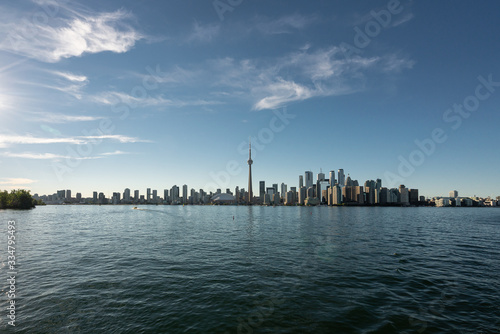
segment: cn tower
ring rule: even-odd
[[[251,166],[253,163],[253,161],[251,157],[251,140],[249,140],[249,158],[248,162],[249,168],[248,189],[248,200],[247,202],[250,206],[252,203],[253,196],[252,185],[252,175]]]

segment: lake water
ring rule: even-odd
[[[275,207],[215,206],[143,206],[133,211],[131,206],[47,206],[28,211],[0,211],[0,286],[3,292],[0,298],[0,333],[359,333],[500,333],[500,209],[488,208]],[[11,219],[16,220],[16,328],[8,325],[7,225]]]

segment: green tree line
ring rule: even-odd
[[[29,209],[33,208],[37,205],[43,205],[44,203],[40,201],[36,201],[31,195],[29,190],[18,189],[20,190],[12,190],[10,193],[5,190],[0,192],[0,209]]]

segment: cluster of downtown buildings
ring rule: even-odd
[[[287,192],[287,185],[282,183],[278,189],[278,184],[273,184],[272,187],[266,187],[264,180],[259,182],[259,196],[257,199],[257,204],[272,205],[282,204],[287,205],[316,205],[320,204],[325,205],[417,205],[425,203],[425,198],[418,195],[418,189],[409,189],[402,185],[397,188],[390,189],[383,187],[381,179],[373,180],[368,180],[361,186],[357,180],[352,180],[349,174],[346,179],[344,169],[339,169],[336,175],[334,170],[329,172],[329,176],[327,179],[325,174],[321,172],[317,174],[316,182],[314,180],[312,171],[307,171],[302,175],[299,176],[299,188],[292,187]]]
[[[409,189],[402,185],[397,188],[383,188],[381,179],[373,180],[368,180],[361,185],[349,176],[345,177],[343,169],[339,169],[336,173],[330,170],[328,179],[323,172],[318,173],[315,181],[310,170],[299,176],[298,187],[288,187],[286,183],[266,185],[266,181],[259,181],[258,196],[253,196],[249,202],[249,193],[243,188],[236,187],[233,193],[229,188],[223,192],[220,188],[215,192],[207,192],[203,190],[188,189],[188,185],[183,185],[182,189],[175,185],[169,189],[163,190],[163,196],[159,195],[158,191],[147,188],[146,193],[141,195],[139,190],[125,189],[123,193],[114,192],[111,197],[106,197],[104,193],[95,191],[91,198],[82,198],[81,193],[77,193],[73,198],[71,190],[60,190],[52,195],[39,196],[35,193],[34,198],[43,200],[47,204],[146,204],[181,205],[234,204],[246,205],[250,204],[257,205],[359,205],[403,206],[418,205],[443,206],[498,206],[500,201],[488,198],[469,197],[459,197],[457,191],[451,191],[448,197],[437,197],[430,199],[419,196],[418,189]]]
[[[139,190],[125,189],[123,193],[116,192],[110,197],[106,197],[104,193],[94,191],[92,198],[82,198],[81,193],[77,193],[73,198],[71,190],[60,190],[52,195],[39,196],[35,194],[35,199],[40,199],[49,204],[77,203],[82,204],[149,204],[182,205],[223,204],[283,205],[425,205],[426,201],[423,196],[419,197],[417,189],[409,189],[402,185],[397,188],[384,188],[380,179],[367,181],[361,186],[357,180],[352,180],[350,176],[345,177],[343,169],[339,169],[337,173],[330,171],[328,179],[323,172],[318,173],[315,182],[313,178],[313,172],[307,171],[299,177],[298,187],[288,187],[285,183],[275,184],[266,187],[265,181],[259,181],[259,195],[250,197],[249,192],[242,188],[236,187],[233,193],[229,188],[224,193],[220,188],[215,192],[207,192],[202,189],[198,191],[194,189],[189,190],[187,185],[182,185],[182,190],[176,185],[163,191],[163,196],[159,195],[158,191],[147,187],[146,194],[141,195]]]

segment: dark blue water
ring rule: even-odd
[[[280,207],[144,206],[142,210],[134,210],[129,206],[47,206],[28,211],[0,211],[0,281],[3,292],[0,298],[0,332],[37,333],[500,333],[500,208],[456,208]],[[16,328],[7,325],[7,221],[15,218],[17,229]]]

